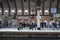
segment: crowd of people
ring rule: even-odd
[[[60,21],[55,21],[57,20],[50,19],[50,21],[46,20],[44,20],[43,26],[41,23],[42,27],[49,28],[57,29],[60,28]]]
[[[16,20],[15,16],[14,18],[13,16],[10,20],[8,17],[4,17],[3,24],[1,19],[0,21],[0,28],[12,28],[10,27],[14,28],[15,27],[21,29],[27,27],[29,27],[29,29],[34,29],[32,28],[37,27],[37,24],[33,21],[30,23],[25,22],[21,22],[21,19]]]
[[[16,28],[20,29],[27,27],[30,27],[28,28],[34,30],[32,29],[37,28],[37,23],[34,21],[33,20],[30,24],[28,23],[23,22],[25,23],[23,23],[18,20],[18,22],[14,16],[10,21],[10,23],[8,17],[5,17],[4,20],[4,22],[2,26],[2,21],[0,19],[0,28],[1,28],[5,27],[3,28],[10,27],[18,27]],[[40,30],[42,28],[46,28],[59,29],[60,27],[60,21],[56,21],[52,19],[50,21],[46,20],[44,20],[43,24],[41,21],[40,26]]]

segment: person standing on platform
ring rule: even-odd
[[[8,27],[8,17],[5,17],[4,22],[4,27]]]
[[[44,20],[45,24],[45,28],[48,28],[49,22],[46,20]]]
[[[30,29],[34,30],[32,29],[35,28],[37,26],[35,22],[33,21],[32,21]]]
[[[49,20],[49,27],[54,29],[56,27],[55,22],[52,18],[50,22]]]
[[[2,21],[0,17],[0,29],[2,26]]]

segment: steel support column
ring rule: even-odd
[[[44,15],[44,0],[42,2],[42,15]]]
[[[9,0],[5,0],[7,1],[7,3],[9,10],[9,17],[10,15],[10,7]]]
[[[40,14],[39,9],[40,11],[40,5],[42,4],[37,3],[37,28],[40,29],[41,28],[40,23],[40,16],[41,18]],[[40,1],[41,1],[42,0],[40,0]],[[37,2],[38,2],[38,1],[37,0]],[[39,5],[38,6],[38,4],[39,4]]]
[[[17,16],[17,7],[16,0],[14,0],[15,8],[16,13],[15,13]]]
[[[51,15],[51,10],[52,0],[50,0],[49,12],[49,15]]]
[[[56,8],[57,8],[57,13],[58,13],[59,1],[60,0],[58,0]]]
[[[21,0],[22,11],[22,15],[24,15],[24,11],[23,0]]]
[[[0,1],[0,6],[2,9],[2,16],[3,14],[3,3],[4,2]]]
[[[29,14],[29,16],[31,12],[30,11],[30,0],[28,0],[28,2]]]

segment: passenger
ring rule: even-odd
[[[60,27],[60,20],[59,22],[59,29]]]
[[[19,27],[18,21],[13,17],[12,22],[12,27]]]
[[[55,26],[55,22],[52,18],[50,22],[49,20],[49,27],[52,28],[57,27]]]
[[[5,17],[4,22],[4,27],[8,27],[8,19],[9,18]]]
[[[30,28],[30,29],[34,30],[32,29],[35,28],[37,26],[35,22],[33,20]]]
[[[12,25],[12,23],[10,19],[9,21],[9,27],[13,26]]]
[[[44,20],[45,24],[45,27],[48,28],[49,22],[46,20]]]
[[[23,25],[23,27],[28,27],[28,23],[26,22],[24,22]]]
[[[58,28],[57,27],[56,22],[53,22],[54,29]]]
[[[2,26],[2,21],[0,17],[0,29]]]
[[[59,30],[59,21],[58,22],[57,20],[56,25]]]
[[[28,27],[30,26],[29,23],[25,22],[27,23],[25,23],[27,28]]]
[[[24,27],[26,27],[26,23],[25,22],[21,25]]]
[[[2,22],[0,20],[0,29],[2,26]]]
[[[19,21],[19,25],[18,30],[22,29],[23,27],[23,23]]]
[[[28,24],[28,27],[30,27],[30,24]]]
[[[23,25],[23,23],[22,22],[19,23],[20,27],[21,29]]]

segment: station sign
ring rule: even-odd
[[[60,17],[60,16],[59,12],[58,14],[54,14],[54,17]]]
[[[51,8],[51,13],[54,14],[57,12],[57,8]]]

